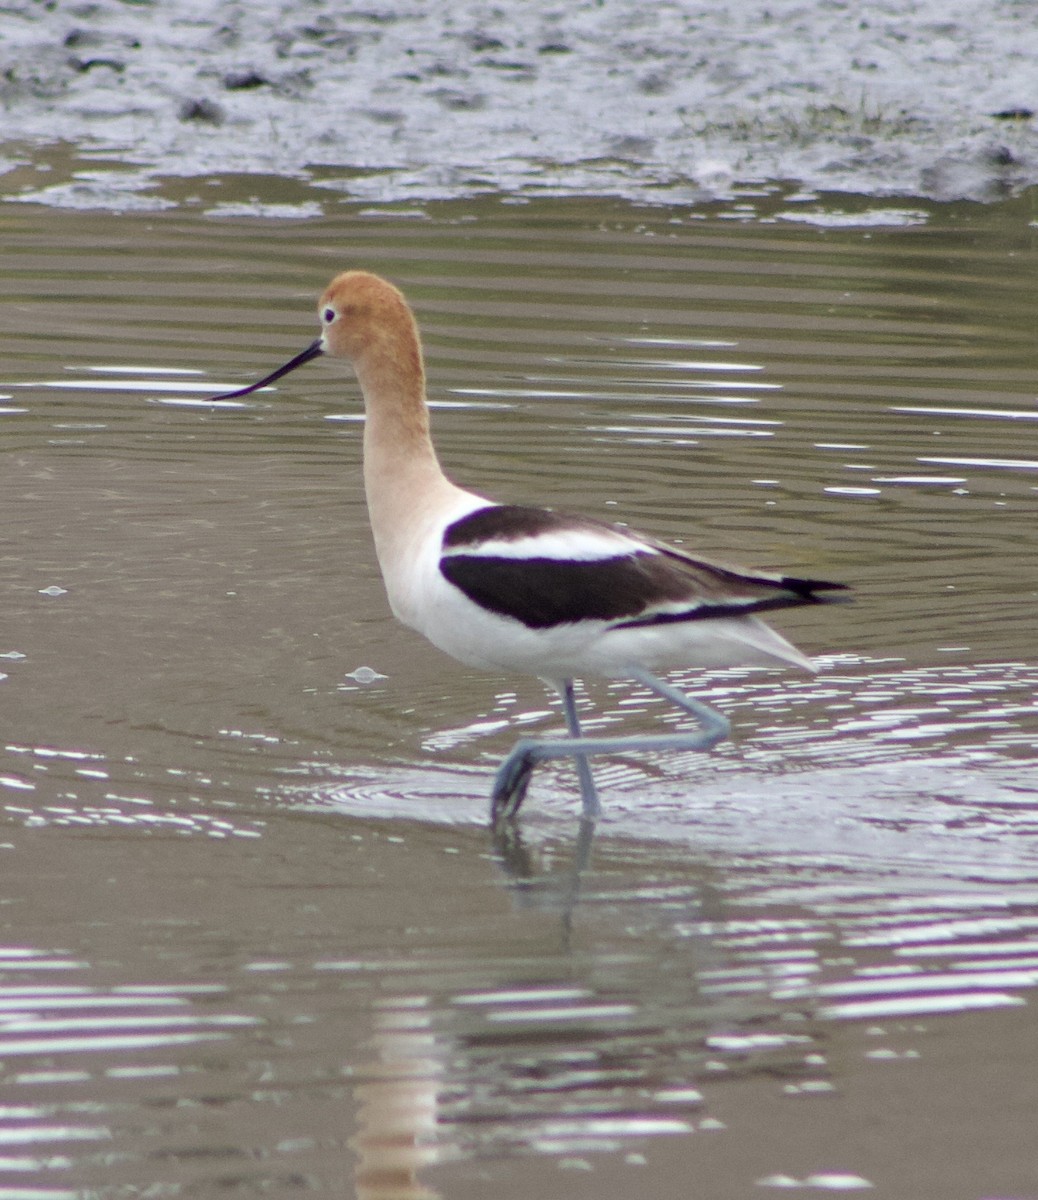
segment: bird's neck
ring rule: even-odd
[[[364,481],[369,514],[377,552],[384,574],[392,561],[406,557],[439,512],[457,495],[458,490],[444,475],[431,440],[421,353],[416,332],[402,331],[392,343],[380,345],[354,362],[365,401],[364,456]]]

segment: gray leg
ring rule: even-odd
[[[567,756],[573,753],[573,744],[582,740],[572,681],[568,679],[553,683],[562,698],[569,738],[549,741],[525,738],[518,741],[498,769],[492,792],[491,820],[495,826],[503,819],[515,816],[525,797],[535,766],[540,762],[551,758]],[[593,819],[601,811],[586,755],[575,755],[585,814]]]
[[[608,737],[581,737],[572,695],[572,685],[567,682],[561,690],[571,738],[549,740],[521,739],[502,763],[496,775],[492,793],[491,816],[494,823],[516,815],[522,803],[534,769],[539,762],[561,757],[576,756],[585,815],[592,818],[599,811],[587,758],[601,753],[620,754],[631,751],[682,750],[706,751],[730,734],[730,724],[723,715],[641,668],[631,668],[629,676],[694,717],[699,724],[699,730],[664,734]],[[594,798],[594,809],[590,806],[585,784],[584,770]]]
[[[584,817],[592,821],[600,815],[601,809],[587,756],[576,752],[575,758],[581,793]],[[578,743],[583,740],[577,712],[572,680],[565,680],[561,690],[561,694],[569,733],[574,742]]]

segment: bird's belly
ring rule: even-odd
[[[602,621],[582,621],[532,629],[518,620],[486,611],[444,582],[442,602],[427,602],[420,611],[397,614],[440,649],[464,664],[490,670],[523,673],[545,678],[624,677],[634,665],[653,671],[682,667],[712,669],[739,666],[794,666],[811,669],[810,664],[791,644],[755,617],[713,619],[628,628]]]

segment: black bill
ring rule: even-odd
[[[312,344],[285,364],[257,382],[241,388],[212,397],[211,401],[222,401],[247,395],[265,387],[321,354],[323,350],[321,339],[316,339]]]

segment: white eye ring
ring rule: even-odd
[[[322,317],[325,324],[330,324],[334,322],[338,315],[335,309],[331,307],[327,307],[323,310]]]

